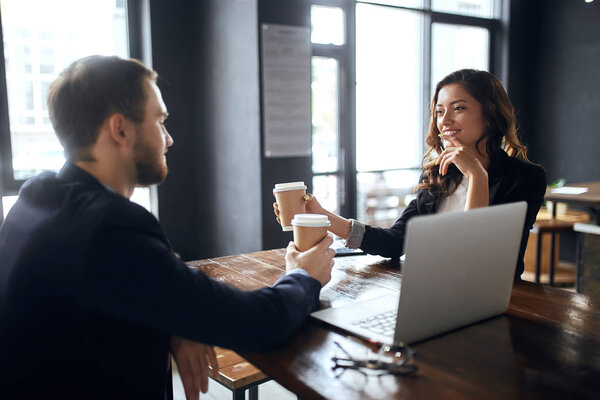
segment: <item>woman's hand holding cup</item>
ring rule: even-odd
[[[324,208],[322,206],[313,194],[308,193],[304,195],[305,212],[309,214],[317,214],[326,215],[331,223],[329,231],[344,239],[348,237],[350,231],[351,225],[350,221],[338,215],[328,211]],[[274,212],[278,222],[281,223],[279,206],[276,201],[273,205]]]
[[[322,214],[327,215],[327,210],[324,209],[313,194],[309,193],[307,193],[304,197],[306,208],[307,213],[316,214]]]
[[[304,196],[304,200],[306,208],[306,213],[315,214],[327,214],[327,212],[320,204],[314,195],[310,193],[308,193]],[[273,205],[274,213],[276,217],[278,223],[281,224],[279,206],[277,202],[274,202]]]
[[[303,181],[296,181],[298,182],[276,183],[273,191],[276,201],[277,207],[275,211],[278,220],[281,226],[283,231],[291,231],[292,229],[291,221],[296,214],[302,214],[306,213],[306,209],[304,197],[306,193],[307,188]]]

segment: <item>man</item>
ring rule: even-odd
[[[0,398],[89,398],[108,399],[167,398],[172,396],[168,353],[172,352],[182,375],[187,397],[197,397],[199,389],[206,392],[208,364],[217,367],[211,344],[241,350],[259,351],[284,341],[317,305],[320,288],[329,280],[333,263],[330,236],[307,252],[299,253],[291,242],[286,255],[287,274],[270,288],[243,292],[212,280],[200,271],[189,269],[173,252],[158,221],[144,209],[128,200],[136,186],[163,182],[167,174],[165,153],[174,142],[163,124],[168,114],[156,82],[157,74],[136,61],[111,57],[91,56],[72,63],[51,86],[48,99],[50,118],[69,160],[58,174],[46,173],[27,181],[0,231]]]

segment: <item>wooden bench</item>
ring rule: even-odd
[[[215,350],[219,366],[219,372],[216,378],[211,378],[233,392],[233,400],[244,400],[246,388],[249,392],[249,400],[258,400],[258,385],[272,379],[233,351],[215,346]]]

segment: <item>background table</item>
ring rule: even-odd
[[[552,212],[553,216],[556,216],[556,202],[562,202],[577,205],[586,208],[599,226],[600,224],[600,182],[587,182],[583,183],[568,184],[565,186],[584,188],[589,189],[585,192],[580,194],[568,194],[552,193],[553,188],[548,188],[545,195],[545,200],[553,202]]]
[[[340,354],[333,342],[338,341],[354,356],[365,355],[365,346],[346,338],[343,332],[310,318],[284,346],[264,353],[241,353],[244,357],[291,391],[306,399],[433,399],[582,398],[597,398],[600,391],[600,300],[548,287],[527,283],[519,283],[514,286],[508,313],[414,344],[418,374],[405,377],[387,376],[363,378],[358,372],[349,370],[336,379],[331,357]],[[366,255],[337,258],[331,281],[322,291],[321,300],[325,306],[343,304],[355,299],[365,299],[388,293],[398,293],[402,277],[397,264],[380,257]],[[189,262],[190,267],[198,268],[214,278],[244,290],[251,290],[273,284],[285,272],[284,249],[279,249],[247,254]]]

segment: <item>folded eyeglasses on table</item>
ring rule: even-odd
[[[381,345],[376,353],[372,352],[373,356],[361,359],[351,356],[342,346],[338,341],[333,342],[343,353],[346,357],[331,357],[334,363],[333,370],[340,370],[336,373],[336,377],[341,376],[345,370],[349,369],[356,370],[366,375],[384,375],[389,374],[405,376],[415,372],[419,369],[413,362],[416,351],[404,345]]]

